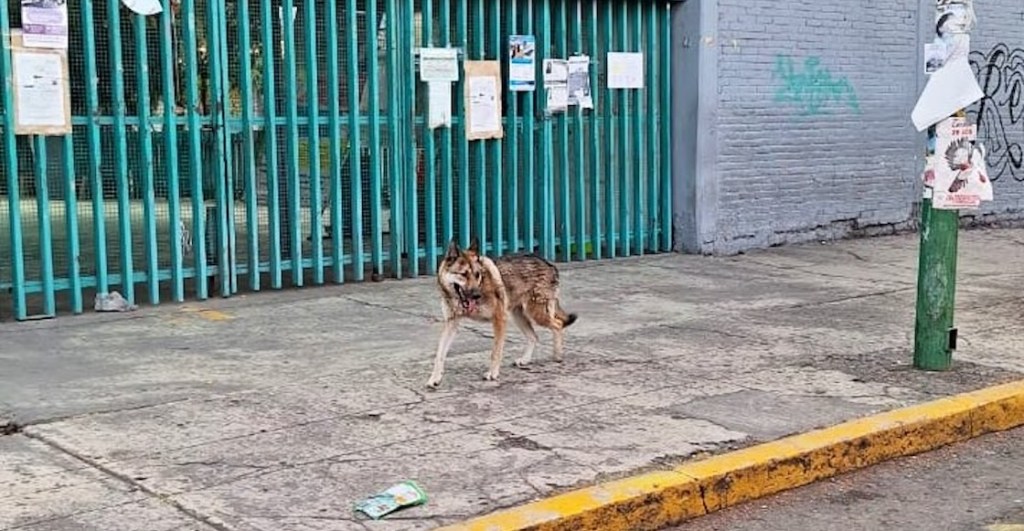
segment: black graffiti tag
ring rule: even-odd
[[[1024,93],[1024,49],[1018,48],[1011,49],[1004,42],[995,46],[987,53],[975,51],[970,54],[970,64],[984,92],[983,98],[968,111],[968,115],[978,126],[978,136],[987,149],[987,162],[992,180],[996,181],[1005,175],[1017,181],[1024,181]]]

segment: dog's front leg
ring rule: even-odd
[[[457,334],[458,328],[458,322],[454,319],[449,319],[444,322],[442,333],[439,339],[432,372],[427,384],[428,387],[435,388],[439,386],[443,377],[447,354]]]
[[[493,320],[494,345],[492,350],[489,370],[483,378],[488,381],[494,381],[498,380],[503,356],[503,350],[506,334],[507,317],[505,312],[497,312]]]

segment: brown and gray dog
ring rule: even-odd
[[[534,326],[546,327],[552,331],[554,340],[553,354],[556,361],[563,361],[563,331],[577,320],[577,315],[563,311],[559,299],[559,274],[556,267],[540,257],[531,255],[515,255],[492,259],[480,254],[475,238],[467,249],[463,249],[453,240],[440,264],[437,279],[442,298],[444,321],[432,372],[427,387],[436,388],[443,379],[446,357],[457,333],[459,322],[463,319],[492,323],[494,342],[489,369],[484,378],[489,381],[498,380],[509,316],[528,339],[525,353],[515,362],[520,368],[530,364],[538,339]]]

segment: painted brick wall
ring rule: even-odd
[[[923,135],[916,132],[908,118],[926,79],[921,72],[921,48],[934,13],[932,1],[904,0],[870,3],[872,9],[858,9],[841,0],[717,0],[717,129],[715,238],[708,252],[725,253],[778,244],[841,237],[854,233],[881,233],[912,225],[921,193],[919,177],[923,161]],[[973,48],[986,53],[998,42],[1012,49],[1024,48],[1024,0],[985,0],[978,3],[979,26]],[[1024,183],[1003,175],[996,187],[997,200],[981,211],[996,217],[1015,217],[1024,204]],[[1024,118],[1019,119],[1012,134],[1018,143],[1024,132]],[[1018,52],[1018,74],[1024,83],[1024,52]],[[997,109],[1006,123],[1010,121],[1009,108]],[[1024,169],[1016,169],[1015,177],[1024,181]],[[1023,102],[1014,116],[1024,116]]]

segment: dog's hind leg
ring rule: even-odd
[[[446,358],[449,350],[458,332],[458,322],[455,320],[446,320],[440,337],[438,342],[438,346],[431,375],[427,383],[427,387],[434,388],[439,386],[442,380],[444,372]]]
[[[523,355],[514,363],[520,368],[528,366],[532,362],[532,358],[535,348],[539,341],[538,336],[531,323],[521,309],[517,309],[512,312],[513,319],[518,327],[527,338],[527,344]]]
[[[498,380],[503,356],[503,351],[507,328],[506,315],[502,312],[497,312],[493,319],[494,346],[492,350],[489,371],[485,374],[484,379],[488,381],[494,381]]]

